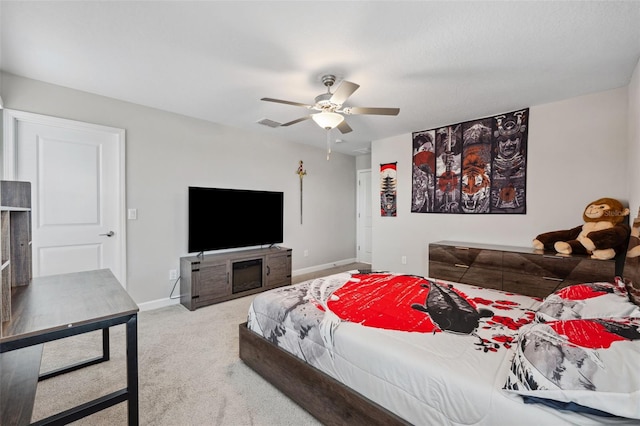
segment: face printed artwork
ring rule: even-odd
[[[412,212],[423,213],[489,214],[493,213],[526,214],[526,155],[528,128],[528,108],[495,116],[413,133],[412,172]]]

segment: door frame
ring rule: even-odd
[[[3,141],[2,145],[3,161],[2,178],[6,180],[14,180],[17,173],[17,147],[18,139],[17,128],[19,122],[57,127],[73,130],[102,132],[114,135],[117,141],[118,159],[118,180],[117,184],[119,196],[117,198],[118,224],[120,231],[119,249],[121,270],[119,280],[123,287],[127,288],[126,214],[125,145],[125,130],[123,129],[66,119],[10,109],[3,109]]]
[[[362,235],[362,221],[364,220],[362,217],[362,212],[363,206],[361,206],[361,195],[363,190],[360,184],[362,174],[367,173],[372,173],[372,169],[358,169],[357,172],[356,189],[357,187],[356,196],[357,200],[356,213],[357,214],[356,221],[356,229],[357,261],[360,262],[371,263],[372,263],[372,259],[370,259],[366,262],[361,257],[362,250],[358,250],[358,247],[362,244],[364,239],[364,235]],[[365,196],[372,197],[370,190]]]

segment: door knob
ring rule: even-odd
[[[112,237],[115,233],[113,231],[109,231],[108,233],[104,234],[100,234],[98,235],[103,236]]]

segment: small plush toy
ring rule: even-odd
[[[585,209],[583,215],[583,224],[572,229],[547,232],[539,235],[533,240],[533,247],[537,249],[553,250],[562,254],[590,254],[593,259],[609,260],[615,257],[617,253],[626,251],[628,238],[630,234],[630,229],[628,225],[623,223],[625,216],[629,215],[629,209],[624,207],[620,201],[612,198],[602,198],[590,203]]]

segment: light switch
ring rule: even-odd
[[[128,209],[128,219],[131,220],[136,220],[137,218],[137,209]]]

